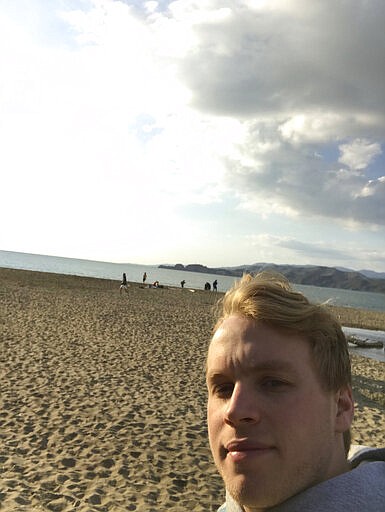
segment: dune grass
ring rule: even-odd
[[[385,330],[385,312],[375,311],[345,307],[329,306],[329,308],[343,326],[376,330]]]

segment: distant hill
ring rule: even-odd
[[[363,273],[347,269],[343,270],[332,267],[317,266],[281,265],[266,263],[256,263],[256,264],[233,267],[224,267],[212,268],[199,264],[193,264],[185,265],[181,264],[171,265],[159,265],[159,268],[164,268],[176,270],[188,271],[240,277],[245,273],[257,273],[263,270],[271,270],[279,272],[286,276],[289,281],[293,283],[300,284],[324,287],[345,289],[385,293],[385,278],[379,278],[369,277]]]
[[[379,273],[380,272],[371,271],[373,270],[361,269],[363,270],[359,270],[358,272],[366,276],[366,277],[378,279],[385,279],[385,272]]]

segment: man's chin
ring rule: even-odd
[[[226,483],[226,488],[231,497],[239,504],[250,509],[263,509],[272,507],[282,502],[284,500],[278,496],[277,492],[268,485],[258,485],[255,479],[248,478],[243,475],[237,475]],[[269,489],[269,494],[266,493],[266,489]]]
[[[255,482],[252,482],[247,478],[242,475],[238,475],[226,483],[226,488],[229,493],[236,502],[241,505],[250,507],[254,506],[259,506],[259,502],[262,497],[256,488]]]

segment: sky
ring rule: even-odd
[[[131,0],[2,0],[0,4],[0,130],[1,214],[0,249],[113,262],[148,264],[171,263],[200,263],[210,267],[262,263],[321,265],[385,272],[385,1],[379,0],[207,0],[147,1]]]

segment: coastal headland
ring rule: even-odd
[[[0,268],[0,424],[0,509],[6,511],[100,512],[141,511],[215,511],[223,499],[223,486],[211,459],[207,438],[206,420],[205,357],[213,323],[212,308],[220,294],[177,288],[144,288],[140,283],[131,283],[127,293],[119,293],[119,281]],[[353,442],[373,446],[384,445],[385,419],[385,363],[352,355],[353,381],[356,404],[356,418],[352,432]],[[360,318],[358,327],[385,329],[385,313],[339,308],[333,309],[344,326]]]
[[[237,277],[241,277],[245,273],[257,273],[263,270],[270,270],[278,272],[286,276],[290,282],[298,284],[332,288],[336,288],[360,291],[365,291],[381,293],[385,293],[385,280],[382,273],[370,272],[377,277],[369,277],[362,272],[350,270],[344,270],[331,267],[307,265],[306,266],[296,265],[281,265],[269,263],[258,263],[251,265],[243,265],[235,267],[224,267],[212,268],[199,264],[192,264],[184,265],[179,263],[175,265],[159,265],[159,268],[174,270],[206,273]]]

